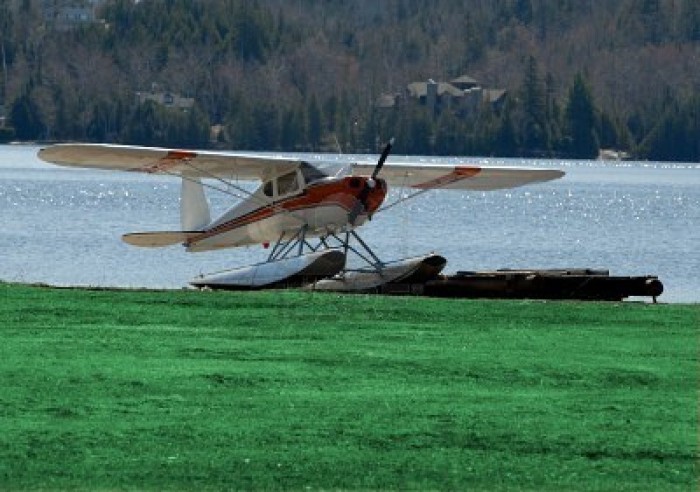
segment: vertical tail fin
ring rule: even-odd
[[[205,195],[202,183],[199,179],[183,177],[182,181],[180,206],[181,208],[181,226],[183,231],[196,231],[204,229],[211,221],[209,205]]]

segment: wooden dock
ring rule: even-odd
[[[611,276],[608,270],[579,269],[520,270],[503,270],[472,272],[458,272],[453,275],[440,275],[432,279],[419,282],[412,282],[408,279],[401,283],[391,283],[383,285],[378,293],[393,295],[418,295],[432,297],[463,298],[549,299],[595,300],[620,301],[629,297],[651,297],[655,303],[663,291],[663,283],[655,276]]]

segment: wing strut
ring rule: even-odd
[[[432,188],[423,188],[418,191],[406,196],[404,196],[391,203],[384,206],[375,212],[382,212],[392,208],[397,205],[404,202],[414,198],[427,192],[432,190]]]

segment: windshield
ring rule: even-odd
[[[278,195],[286,195],[297,191],[299,187],[297,176],[297,171],[292,172],[279,177],[277,181],[278,191]]]
[[[300,166],[301,171],[303,176],[306,183],[310,183],[322,179],[329,177],[329,175],[324,172],[311,164],[307,162],[302,162]]]

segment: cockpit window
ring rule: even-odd
[[[279,177],[277,182],[278,190],[278,195],[283,196],[295,192],[299,189],[299,185],[296,171],[295,171]]]
[[[273,196],[273,181],[269,181],[265,183],[263,188],[263,192],[266,196],[271,197]]]
[[[307,162],[302,162],[300,166],[301,171],[305,181],[307,184],[328,177],[328,175],[316,167]]]

